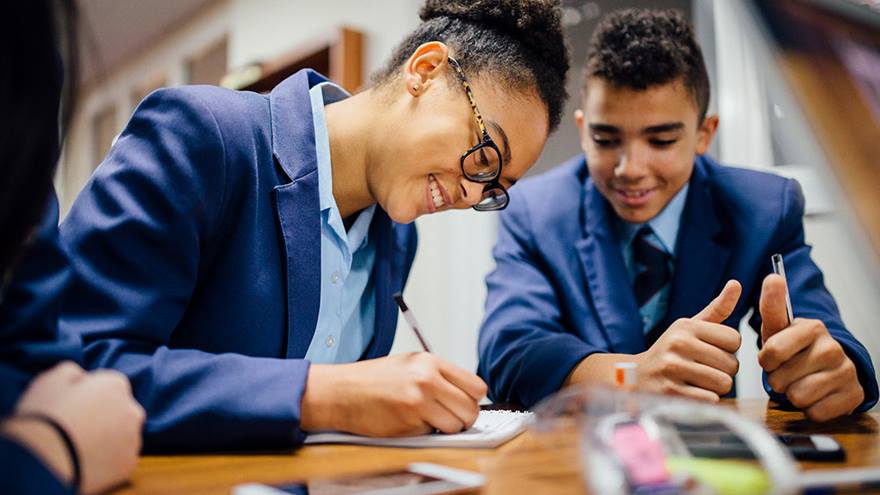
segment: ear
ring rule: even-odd
[[[420,45],[412,54],[403,66],[402,71],[403,80],[409,93],[413,96],[419,97],[433,81],[445,73],[448,65],[448,48],[443,42],[433,41]]]
[[[707,115],[703,120],[697,133],[697,141],[695,150],[697,154],[703,154],[707,152],[716,133],[719,123],[719,119],[717,115]]]
[[[574,112],[574,118],[579,134],[581,147],[584,153],[588,153],[587,144],[589,136],[586,134],[585,123],[585,116],[583,110],[579,109]]]
[[[576,109],[573,115],[576,125],[582,138],[583,138],[584,124],[584,119],[585,117],[583,111],[580,109]]]

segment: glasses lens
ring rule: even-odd
[[[462,166],[465,176],[472,181],[481,182],[487,182],[495,179],[499,173],[501,163],[501,159],[496,149],[488,145],[484,145],[470,151],[462,158]]]
[[[507,192],[498,187],[488,187],[483,191],[482,200],[472,207],[478,211],[495,211],[504,209],[508,205],[509,199]]]

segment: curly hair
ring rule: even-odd
[[[588,80],[593,77],[601,78],[616,87],[644,90],[650,87],[667,83],[682,77],[686,87],[694,98],[702,121],[707,111],[710,95],[710,85],[702,53],[691,27],[681,12],[674,10],[627,9],[611,13],[602,20],[593,34],[585,65],[583,92],[586,94]]]
[[[489,73],[506,87],[521,91],[535,89],[547,108],[551,133],[559,125],[566,97],[565,81],[569,66],[568,48],[565,44],[561,22],[561,4],[559,0],[427,0],[420,11],[421,24],[399,44],[384,68],[374,75],[374,82],[381,85],[395,77],[400,67],[421,44],[432,41],[440,41],[451,47],[464,71],[469,74]]]

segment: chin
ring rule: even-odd
[[[414,209],[405,207],[401,208],[396,208],[392,207],[385,210],[391,220],[399,224],[408,224],[413,222],[420,215]]]
[[[619,218],[626,222],[631,223],[639,224],[648,222],[658,214],[660,210],[655,208],[645,208],[633,209],[615,208],[615,211]]]

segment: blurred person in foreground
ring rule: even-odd
[[[0,457],[0,476],[4,494],[100,493],[127,480],[136,465],[140,446],[144,411],[133,399],[127,378],[115,371],[85,372],[80,366],[82,355],[80,340],[59,336],[57,319],[64,290],[72,277],[67,257],[58,240],[58,204],[51,184],[61,150],[61,137],[70,117],[70,106],[76,85],[76,13],[73,1],[33,0],[10,3],[0,24],[0,162],[0,275]]]

